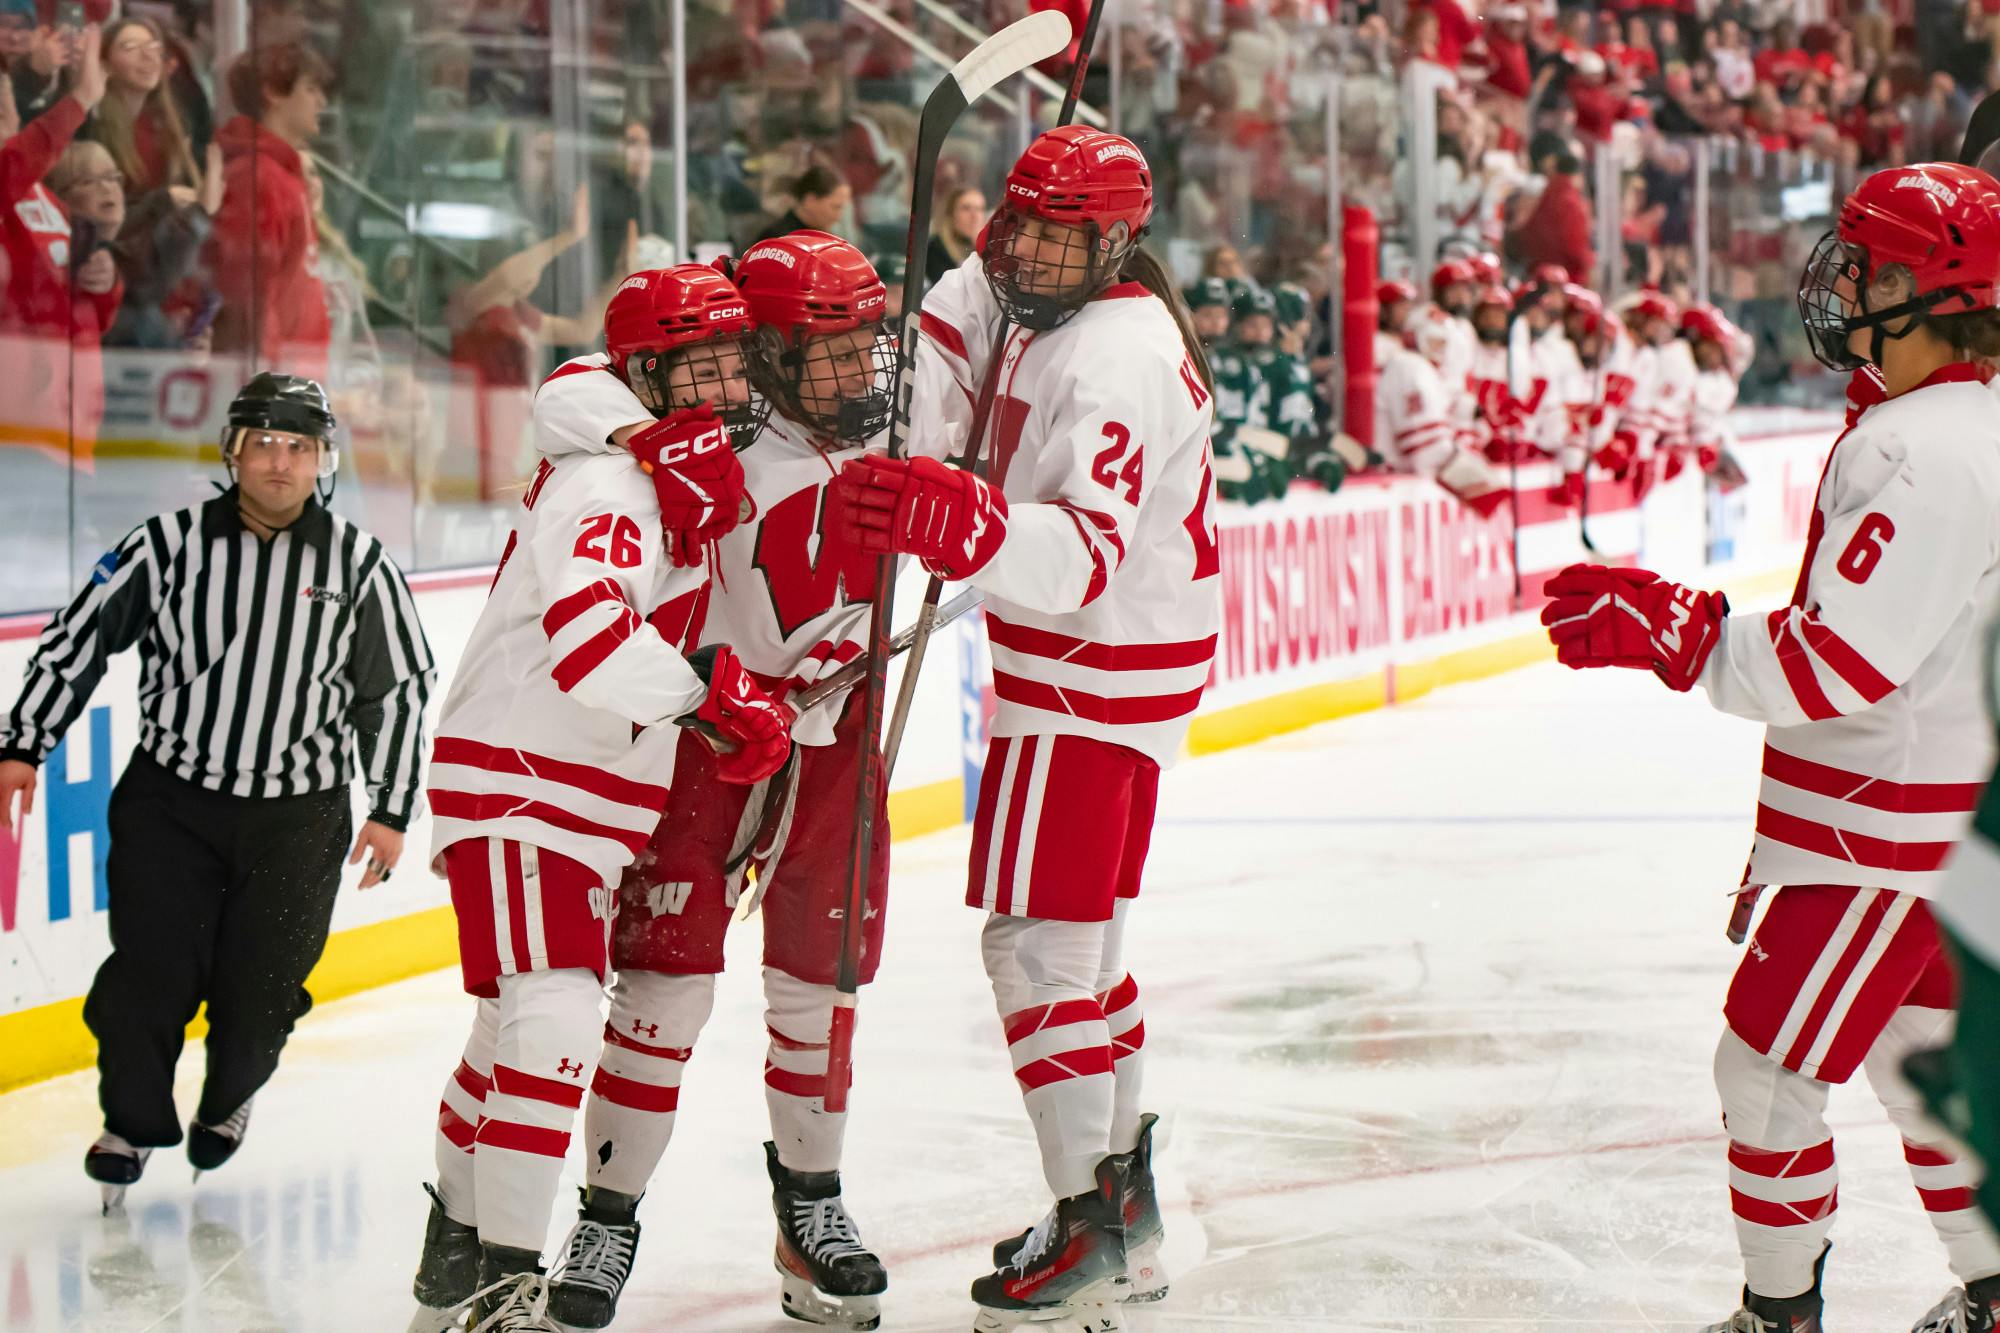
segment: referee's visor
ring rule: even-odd
[[[242,466],[245,461],[285,454],[302,464],[310,460],[314,463],[316,479],[332,478],[338,471],[338,450],[331,441],[315,435],[284,431],[238,428],[227,431],[223,446],[224,457],[232,471]]]

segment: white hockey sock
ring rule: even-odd
[[[1975,1168],[1932,1140],[1934,1133],[1926,1120],[1918,1092],[1901,1076],[1901,1060],[1916,1050],[1948,1043],[1953,1037],[1955,1018],[1952,1011],[1915,1006],[1900,1006],[1866,1055],[1862,1066],[1875,1093],[1902,1134],[1904,1155],[1921,1201],[1947,1253],[1952,1272],[1964,1283],[2000,1273],[2000,1237],[1976,1204],[1972,1191],[1979,1177]]]
[[[1115,1153],[1129,1153],[1137,1146],[1143,1085],[1145,1028],[1139,990],[1128,972],[1114,987],[1098,995],[1107,1023],[1113,1061],[1114,1097],[1109,1147]]]
[[[1749,1289],[1762,1296],[1782,1297],[1800,1294],[1812,1286],[1814,1266],[1832,1227],[1837,1206],[1837,1170],[1831,1138],[1808,1147],[1789,1150],[1763,1150],[1732,1140],[1728,1153],[1732,1207]]]
[[[1824,1115],[1830,1085],[1788,1069],[1725,1030],[1715,1057],[1715,1075],[1730,1143],[1728,1154],[1731,1202],[1748,1285],[1755,1294],[1776,1298],[1798,1295],[1812,1288],[1814,1268],[1833,1224],[1837,1202],[1837,1170],[1833,1143]]]
[[[635,1196],[646,1189],[672,1136],[683,1074],[696,1039],[712,1011],[716,978],[711,974],[678,975],[625,968],[615,978],[598,1068],[592,1081],[585,1119],[588,1182],[593,1186]]]
[[[1109,1150],[1113,1105],[1112,1049],[1104,1013],[1093,988],[1102,960],[1105,923],[1038,920],[992,914],[982,936],[983,953],[1008,1044],[1009,1057],[1037,1136],[1048,1185],[1059,1199],[1093,1190],[1095,1168]]]
[[[766,1023],[769,1040],[764,1076],[771,1127],[780,1162],[791,1172],[821,1172],[838,1170],[848,1115],[825,1110],[830,1027],[836,988],[802,981],[768,965],[763,971],[767,1003]]]
[[[474,1156],[478,1226],[482,1242],[542,1252],[574,1117],[582,1099],[602,1023],[602,988],[594,973],[580,968],[505,975],[499,978],[499,1018],[491,1084]]]
[[[499,1011],[497,999],[478,999],[474,1024],[460,1062],[445,1084],[439,1110],[435,1147],[438,1192],[448,1217],[468,1226],[477,1218],[474,1161],[475,1140],[489,1090]]]

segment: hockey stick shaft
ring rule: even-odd
[[[984,41],[949,71],[927,98],[920,114],[907,241],[902,326],[892,384],[893,413],[888,430],[887,452],[890,458],[903,457],[909,429],[914,357],[924,291],[922,258],[928,239],[937,162],[948,133],[966,107],[993,85],[1062,49],[1071,36],[1068,21],[1055,11],[1044,11],[1015,22]],[[842,918],[835,1002],[831,1020],[824,1106],[832,1114],[846,1110],[865,913],[873,869],[874,829],[886,782],[886,766],[878,745],[883,721],[896,574],[896,558],[878,557],[863,690],[861,764],[850,854],[850,874]]]
[[[892,773],[914,698],[915,685],[933,632],[943,581],[934,575],[928,582],[916,624],[917,636],[903,677],[884,747],[886,773]],[[977,467],[1012,324],[1003,317],[993,344],[992,356],[967,438],[965,466]],[[1092,0],[1057,121],[1059,127],[1072,123],[1089,68],[1099,25],[1109,0]]]

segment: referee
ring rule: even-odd
[[[302,377],[262,373],[231,404],[222,453],[234,485],[206,503],[147,519],[96,565],[87,585],[42,634],[17,703],[0,721],[0,832],[11,828],[17,792],[23,817],[32,809],[37,767],[86,704],[112,653],[137,644],[141,658],[139,743],[110,799],[108,877],[111,954],[97,972],[83,1014],[96,1039],[104,1131],[86,1156],[86,1172],[103,1184],[107,1210],[140,1175],[151,1150],[182,1140],[172,1081],[187,1024],[208,1003],[206,1083],[188,1131],[188,1156],[198,1171],[221,1166],[242,1141],[253,1095],[273,1074],[290,1030],[312,1003],[302,984],[324,948],[351,827],[349,786],[360,768],[372,804],[347,861],[369,858],[361,888],[390,878],[419,787],[423,710],[435,671],[405,580],[377,540],[325,509],[337,463],[334,414],[320,385]]]

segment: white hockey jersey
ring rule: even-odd
[[[1655,450],[1687,446],[1693,410],[1697,370],[1691,351],[1685,341],[1675,338],[1661,344],[1640,348],[1637,355],[1637,384],[1630,415],[1640,434],[1642,457],[1647,454],[1649,444]]]
[[[832,548],[825,538],[824,509],[826,485],[845,462],[862,454],[861,443],[822,452],[802,429],[774,412],[752,445],[739,455],[755,514],[716,543],[712,582],[700,644],[728,644],[765,689],[800,689],[865,653],[875,576],[874,558]],[[546,409],[561,404],[563,421],[577,423],[555,443],[551,452],[611,452],[602,424],[634,410],[650,421],[641,403],[614,377],[559,376],[544,385],[539,400]],[[806,745],[831,744],[844,697],[830,698],[795,723],[793,740]],[[603,366],[606,358],[594,355],[570,364]],[[615,393],[625,397],[608,409],[603,397]]]
[[[1697,448],[1722,449],[1734,444],[1733,433],[1726,421],[1736,403],[1739,387],[1738,375],[1726,367],[1707,371],[1698,371],[1694,387],[1688,434],[1689,443]]]
[[[708,572],[674,568],[665,557],[657,498],[649,477],[623,452],[543,457],[524,496],[495,579],[443,705],[429,778],[434,858],[459,839],[490,836],[513,839],[562,854],[592,868],[610,887],[650,839],[666,804],[679,731],[671,721],[701,704],[707,690],[681,655],[699,629],[708,593]],[[547,447],[595,430],[600,441],[610,430],[637,420],[618,397],[630,392],[600,366],[577,371],[573,362],[551,378],[573,378],[597,392],[572,392],[546,409],[538,393],[535,416],[538,439]]]
[[[1409,342],[1436,370],[1446,392],[1450,418],[1461,439],[1470,439],[1477,414],[1476,400],[1471,392],[1470,379],[1478,343],[1476,333],[1468,320],[1453,315],[1434,304],[1424,304],[1414,311],[1406,327]],[[1383,358],[1378,355],[1378,367]]]
[[[1429,477],[1435,475],[1458,446],[1460,432],[1453,414],[1452,397],[1439,370],[1428,357],[1410,350],[1388,334],[1378,333],[1375,340],[1376,370],[1374,447],[1395,471]]]
[[[1479,413],[1476,438],[1479,447],[1486,447],[1499,437],[1529,446],[1542,453],[1554,455],[1567,431],[1561,393],[1552,385],[1550,370],[1531,342],[1527,344],[1525,365],[1512,364],[1507,346],[1482,343],[1477,347],[1469,382]],[[1495,404],[1504,404],[1499,421],[1492,410]]]
[[[1927,895],[1939,884],[1947,855],[1964,832],[1994,760],[1993,732],[1981,706],[1981,635],[2000,598],[2000,404],[1973,367],[1957,364],[1903,396],[1869,407],[1834,446],[1820,486],[1798,587],[1791,604],[1768,614],[1731,614],[1699,680],[1718,709],[1768,723],[1756,837],[1748,874],[1751,883],[1864,885]]]
[[[1169,312],[1137,282],[1115,283],[1054,331],[1011,330],[1001,354],[986,451],[992,479],[1009,501],[1008,535],[995,558],[969,582],[984,590],[998,706],[993,729],[997,736],[1074,734],[1125,745],[1164,765],[1175,760],[1208,676],[1220,626],[1220,554],[1213,520],[1212,403]],[[1001,317],[976,255],[940,279],[924,303],[917,357],[912,449],[941,458],[961,451]]]

